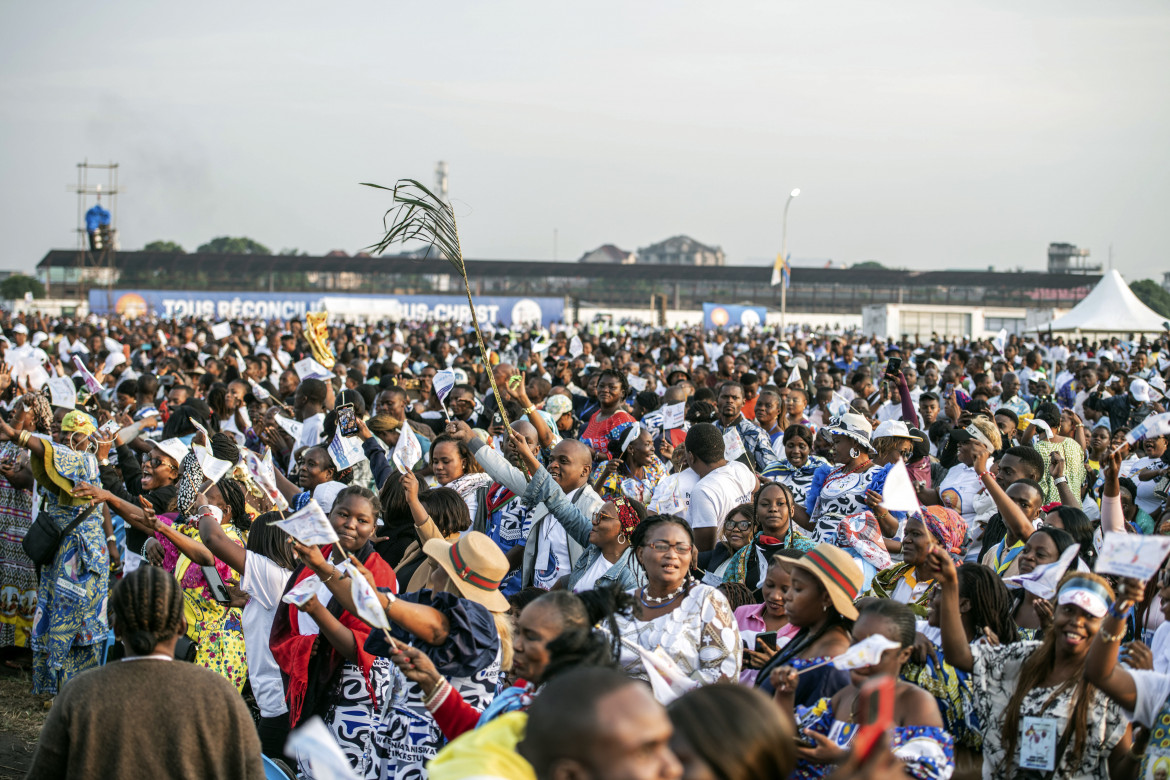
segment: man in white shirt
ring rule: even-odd
[[[688,464],[700,479],[692,491],[687,517],[695,536],[697,546],[700,552],[714,548],[718,530],[730,510],[739,504],[751,502],[751,497],[758,483],[757,477],[749,467],[739,462],[727,462],[722,433],[713,424],[701,423],[693,426],[688,432],[685,445]]]

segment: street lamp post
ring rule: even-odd
[[[790,193],[786,201],[783,212],[782,227],[782,241],[781,256],[786,269],[788,261],[786,238],[787,234],[787,221],[789,208],[793,200],[800,195],[800,188],[794,188]],[[784,338],[786,313],[786,295],[787,285],[782,277],[781,282],[781,316],[780,320],[781,338]],[[789,277],[790,279],[790,268],[788,268]]]

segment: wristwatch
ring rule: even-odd
[[[110,462],[108,458],[104,458],[99,460],[99,462],[100,466],[105,467],[109,466]]]
[[[1067,479],[1064,475],[1057,477],[1053,480],[1054,484],[1058,485],[1067,483]]]

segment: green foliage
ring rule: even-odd
[[[392,188],[370,183],[363,184],[374,188],[393,192],[393,201],[398,205],[388,210],[384,216],[385,235],[379,242],[371,247],[375,254],[382,254],[392,243],[418,240],[426,242],[430,248],[438,250],[438,255],[447,259],[466,281],[467,276],[464,264],[455,216],[451,207],[418,181],[411,179],[400,179]]]
[[[282,248],[278,253],[279,256],[301,257],[307,257],[311,255],[307,252],[303,252],[296,248]]]
[[[44,298],[45,290],[43,284],[35,278],[20,274],[15,274],[0,282],[0,297],[9,300],[24,299],[25,293],[31,291],[34,298]]]
[[[1130,288],[1142,302],[1162,316],[1170,318],[1170,294],[1153,280],[1146,279],[1131,283]]]
[[[143,247],[143,251],[178,254],[186,254],[185,250],[181,245],[176,242],[170,241],[157,240],[148,243]]]
[[[870,260],[856,263],[851,266],[852,269],[880,269],[884,270],[885,266],[879,262]]]
[[[272,255],[271,249],[247,237],[228,237],[224,236],[215,238],[209,242],[198,247],[197,252],[212,254],[237,254]]]

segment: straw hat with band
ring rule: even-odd
[[[493,612],[506,613],[510,608],[509,602],[499,590],[500,583],[508,575],[509,567],[507,559],[497,545],[485,534],[475,531],[464,534],[453,544],[437,538],[426,541],[422,551],[447,573],[452,584],[464,598],[477,602]]]
[[[849,412],[831,419],[829,426],[824,429],[825,433],[836,436],[844,436],[853,440],[860,444],[871,453],[875,452],[871,439],[873,429],[869,422],[860,414]]]
[[[848,553],[830,544],[822,543],[804,553],[801,558],[788,561],[789,565],[801,568],[816,578],[825,589],[838,613],[847,619],[856,620],[859,614],[853,602],[860,594],[864,580],[860,567]]]

